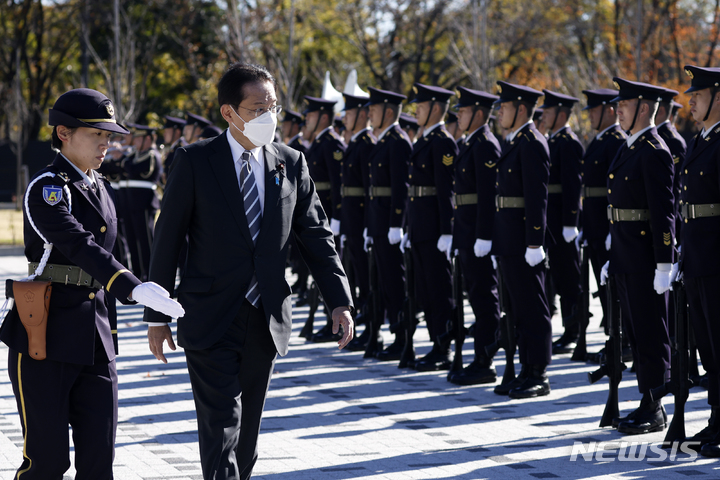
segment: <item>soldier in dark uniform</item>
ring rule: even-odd
[[[522,368],[517,378],[506,385],[496,387],[495,393],[517,398],[526,398],[548,395],[551,391],[545,367],[551,362],[551,345],[552,335],[550,317],[544,285],[546,272],[545,258],[547,205],[547,187],[549,179],[549,152],[546,138],[533,126],[533,111],[542,93],[531,88],[499,81],[500,91],[498,121],[508,132],[498,166],[496,209],[493,225],[491,253],[498,256],[498,262],[515,319],[519,357]]]
[[[60,479],[70,466],[68,424],[72,427],[77,479],[109,480],[113,477],[112,468],[117,420],[117,328],[115,312],[115,297],[125,304],[138,302],[174,317],[185,314],[179,304],[169,298],[167,291],[155,284],[143,284],[110,255],[117,231],[112,189],[103,177],[94,172],[101,164],[108,148],[111,132],[126,133],[126,129],[116,123],[113,105],[105,95],[91,89],[75,89],[60,96],[49,113],[49,125],[54,126],[51,143],[59,152],[52,164],[36,174],[27,188],[23,211],[25,251],[32,279],[52,282],[46,336],[46,357],[41,360],[28,351],[28,337],[15,307],[10,311],[0,330],[0,338],[8,347],[8,372],[16,399],[23,435],[23,460],[15,477],[30,480]]]
[[[401,129],[406,132],[412,144],[413,142],[414,144],[418,130],[417,118],[405,113],[401,113],[398,121]]]
[[[692,118],[703,125],[703,130],[691,140],[687,155],[681,167],[681,210],[683,221],[680,262],[688,300],[689,314],[703,366],[708,375],[708,404],[712,407],[708,426],[687,440],[700,442],[702,455],[710,457],[720,457],[720,325],[717,320],[720,316],[720,251],[720,217],[717,212],[720,201],[720,68],[705,68],[694,66],[685,66],[686,73],[692,78],[691,87],[684,93],[692,95],[689,102]]]
[[[397,321],[404,300],[403,260],[400,244],[403,235],[402,224],[406,209],[407,197],[408,164],[412,148],[410,140],[400,126],[401,104],[406,97],[401,94],[369,87],[370,99],[367,105],[373,127],[379,132],[375,146],[367,159],[368,173],[368,205],[366,219],[366,241],[374,245],[381,299],[386,311],[386,316],[391,324]],[[404,338],[402,333],[397,333],[392,344],[377,354],[377,358],[382,361],[399,360],[404,346]]]
[[[454,92],[438,87],[416,83],[413,88],[416,95],[411,103],[417,103],[416,116],[419,125],[423,126],[423,135],[416,141],[410,158],[408,179],[409,183],[407,220],[408,232],[406,240],[411,243],[413,260],[415,267],[415,281],[418,297],[422,299],[426,322],[433,348],[427,355],[416,362],[415,367],[418,371],[445,370],[450,368],[449,343],[441,344],[440,337],[445,331],[452,309],[451,280],[449,258],[452,240],[452,184],[454,172],[454,164],[458,151],[454,138],[446,131],[443,120]]]
[[[446,118],[445,123],[446,128],[450,134],[454,139],[459,146],[460,144],[465,132],[460,129],[458,123],[458,117],[453,111],[448,111]]]
[[[185,119],[169,116],[165,116],[165,121],[163,133],[164,147],[162,152],[163,160],[163,177],[166,178],[173,160],[176,149],[183,145],[183,140],[182,133],[186,123]]]
[[[307,153],[307,160],[309,173],[314,183],[317,194],[328,218],[334,236],[338,236],[340,232],[341,192],[341,171],[342,161],[346,147],[339,135],[334,131],[333,124],[334,117],[333,108],[337,102],[308,96],[304,96],[307,106],[303,113],[306,118],[307,127],[314,137],[313,141]],[[332,333],[332,320],[328,314],[326,325],[313,335],[312,342],[323,342],[338,341],[342,335]]]
[[[212,138],[216,137],[222,133],[222,131],[220,128],[213,125],[212,125],[205,127],[200,135],[199,135],[198,139],[201,140]]]
[[[154,128],[144,125],[128,123],[133,135],[134,154],[123,158],[122,165],[126,173],[125,180],[121,181],[119,193],[124,198],[124,209],[123,214],[131,260],[131,268],[134,274],[144,281],[148,277],[150,251],[154,232],[155,216],[160,206],[156,192],[157,186],[162,174],[162,169],[160,155],[155,143],[156,135]]]
[[[301,130],[302,116],[301,114],[292,110],[287,109],[283,110],[284,114],[281,126],[283,139],[289,147],[306,154],[307,150],[302,142],[302,134]]]
[[[616,422],[619,433],[638,434],[664,430],[666,422],[665,412],[660,401],[651,400],[650,389],[663,385],[669,379],[670,351],[668,329],[667,292],[670,288],[671,270],[674,254],[674,231],[673,166],[671,154],[658,134],[653,122],[663,89],[645,83],[633,82],[615,77],[614,82],[620,93],[617,98],[620,126],[631,134],[610,165],[607,181],[610,225],[610,260],[602,269],[602,281],[608,273],[615,276],[619,300],[622,308],[624,333],[628,335],[634,358],[639,390],[643,395],[639,408]]]
[[[624,145],[627,137],[618,124],[616,111],[617,105],[613,101],[618,95],[618,91],[610,89],[583,90],[587,98],[587,106],[583,109],[588,111],[591,127],[598,132],[589,144],[581,161],[582,168],[581,174],[583,182],[583,201],[581,241],[586,242],[585,252],[589,257],[598,287],[599,296],[604,315],[607,314],[607,296],[605,286],[601,285],[600,276],[601,268],[610,259],[606,243],[609,233],[609,221],[607,215],[607,171],[618,150]]]
[[[186,124],[183,130],[184,146],[191,144],[199,140],[200,135],[205,127],[212,125],[212,122],[206,118],[199,115],[188,112],[186,114]]]
[[[465,286],[476,321],[474,329],[474,360],[466,367],[452,376],[447,380],[460,385],[470,385],[496,382],[496,372],[491,359],[485,351],[485,347],[494,341],[500,318],[497,275],[490,256],[493,217],[495,213],[495,198],[496,166],[501,153],[500,145],[488,126],[489,115],[498,97],[484,92],[458,87],[458,127],[463,132],[468,132],[466,137],[460,143],[460,150],[455,166],[453,236],[453,248],[459,258]]]
[[[574,241],[577,236],[580,213],[581,181],[581,162],[584,152],[583,146],[568,124],[572,109],[580,99],[543,89],[544,97],[542,122],[549,135],[548,143],[550,154],[550,177],[548,187],[547,228],[554,241],[547,246],[548,260],[554,290],[559,294],[563,324],[565,329],[562,335],[553,345],[553,354],[573,352],[579,336],[580,328],[580,315],[576,306],[581,292],[580,277],[580,260],[579,251]],[[555,299],[548,297],[549,304],[553,303]]]

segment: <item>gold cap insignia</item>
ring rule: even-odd
[[[498,93],[502,93],[502,85],[499,84],[498,87]]]
[[[620,86],[618,82],[616,81],[613,82],[613,83],[616,89],[620,90]]]
[[[690,77],[692,79],[694,79],[694,75],[692,71],[689,69],[685,69],[685,71],[686,75]]]
[[[413,85],[412,89],[415,94],[419,93],[418,92],[418,90],[416,86],[414,85]]]
[[[111,103],[107,103],[105,107],[107,112],[110,117],[113,117],[114,115],[114,108],[112,104]]]

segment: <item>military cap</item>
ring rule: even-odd
[[[664,87],[660,102],[667,103],[672,103],[674,98],[675,97],[680,93],[676,91],[671,89],[665,88]]]
[[[186,116],[186,125],[195,125],[202,128],[211,125],[212,123],[211,121],[199,115],[194,114],[187,111]]]
[[[613,104],[617,102],[613,101],[619,94],[619,90],[607,89],[596,89],[592,90],[584,90],[581,92],[587,96],[587,106],[582,109],[584,110],[588,110],[601,105]]]
[[[488,93],[463,87],[458,87],[456,94],[458,98],[458,102],[453,108],[458,108],[470,106],[478,106],[493,109],[493,103],[499,99],[498,96]]]
[[[402,129],[406,129],[408,128],[413,130],[417,130],[418,126],[417,119],[414,117],[405,113],[401,113],[399,117],[399,124]]]
[[[409,103],[421,103],[429,101],[440,102],[448,102],[450,98],[454,95],[454,92],[440,87],[424,85],[416,82],[413,87],[413,91],[415,94],[415,98]]]
[[[367,96],[357,96],[349,94],[343,93],[344,101],[344,106],[343,111],[358,108],[362,108],[369,102],[370,98]]]
[[[451,124],[456,123],[458,122],[458,118],[456,114],[454,112],[450,111],[447,112],[447,117],[445,121],[446,124]]]
[[[299,113],[295,111],[287,109],[284,109],[283,112],[284,112],[284,116],[282,120],[282,122],[288,122],[298,123],[298,124],[302,122],[302,115]]]
[[[186,120],[179,118],[171,116],[164,116],[165,120],[165,123],[163,128],[181,128],[185,126],[186,124]]]
[[[91,89],[81,88],[68,91],[60,96],[49,111],[49,125],[53,126],[80,127],[94,128],[127,135],[128,130],[116,122],[114,107],[111,101],[104,94]]]
[[[345,130],[346,128],[343,122],[343,120],[341,116],[335,116],[333,123],[336,128],[341,132]]]
[[[332,112],[335,105],[338,101],[324,99],[308,96],[303,96],[306,103],[306,107],[302,113],[306,115],[311,112],[318,111],[327,111]]]
[[[680,103],[674,100],[671,103],[671,108],[673,112],[682,108],[683,108],[683,105]]]
[[[156,132],[156,128],[146,125],[139,124],[127,122],[125,125],[133,135],[137,136],[144,135],[150,135]]]
[[[369,106],[375,104],[390,104],[399,105],[407,98],[405,95],[389,91],[378,89],[373,87],[369,87],[370,97],[369,102],[367,102],[365,106]]]
[[[720,68],[716,67],[712,68],[706,68],[689,65],[684,66],[686,74],[691,77],[691,87],[683,93],[690,93],[708,88],[716,88],[720,87]]]
[[[210,126],[205,127],[200,135],[200,137],[205,138],[213,138],[221,134],[222,130],[214,125],[210,125]]]
[[[543,104],[539,107],[544,109],[554,107],[563,107],[572,108],[580,99],[578,98],[544,89],[543,90],[544,96],[544,100]]]
[[[520,101],[527,102],[533,105],[537,105],[538,98],[544,94],[541,92],[526,86],[518,85],[502,81],[498,81],[497,83],[499,87],[499,98],[495,103],[497,104],[512,101]]]
[[[544,111],[544,109],[542,108],[537,108],[534,110],[533,117],[533,121],[537,120],[541,120],[540,119]]]
[[[660,102],[665,89],[651,84],[626,80],[619,77],[614,77],[613,80],[615,86],[619,91],[618,96],[613,99],[613,102],[618,102],[623,100],[642,99],[656,102]]]

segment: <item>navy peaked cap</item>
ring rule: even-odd
[[[298,123],[298,124],[302,122],[302,115],[298,112],[288,109],[283,109],[284,116],[282,120],[282,122],[287,122],[289,121],[294,123]]]
[[[543,88],[544,98],[544,103],[539,108],[546,108],[557,107],[565,107],[572,108],[580,99],[578,98],[544,89]]]
[[[405,95],[389,91],[379,89],[372,87],[368,88],[370,95],[369,103],[368,101],[365,106],[369,106],[375,104],[389,103],[390,104],[400,105],[403,101],[407,99]]]
[[[186,120],[184,119],[179,118],[171,116],[164,116],[165,120],[164,128],[181,128],[185,126],[186,124]]]
[[[349,94],[343,93],[345,104],[343,110],[344,111],[357,108],[363,108],[369,102],[370,98],[367,96],[356,96]]]
[[[405,113],[401,113],[399,117],[399,123],[401,128],[404,129],[411,128],[409,129],[418,130],[418,123],[416,118],[412,116]]]
[[[188,112],[186,114],[186,121],[187,125],[196,125],[200,127],[210,126],[212,123],[211,121],[199,115]]]
[[[454,95],[454,92],[440,87],[424,85],[416,82],[413,87],[413,91],[415,94],[415,98],[409,103],[420,103],[429,101],[442,102],[448,102],[450,98]]]
[[[587,96],[587,106],[582,110],[587,110],[602,105],[612,104],[617,103],[613,100],[619,95],[619,90],[609,89],[595,89],[591,90],[584,90],[581,92]]]
[[[470,106],[479,106],[491,109],[494,102],[498,100],[498,96],[483,91],[475,90],[463,87],[458,87],[456,94],[458,98],[458,102],[453,108],[458,108]]]
[[[130,133],[121,125],[117,124],[115,117],[115,111],[112,102],[103,94],[95,90],[84,88],[79,88],[67,92],[61,95],[49,111],[49,125],[53,126],[80,127],[96,128],[107,131],[123,134]]]
[[[660,102],[666,89],[647,83],[631,81],[618,77],[614,77],[613,80],[615,86],[619,91],[619,95],[612,101],[617,102],[624,100],[641,99],[657,102]]]
[[[308,96],[303,96],[306,103],[306,106],[302,113],[306,115],[311,112],[318,111],[325,111],[332,112],[335,105],[337,101]]]
[[[541,92],[526,86],[518,85],[502,81],[498,81],[499,99],[495,102],[496,104],[501,103],[518,100],[519,101],[523,101],[535,105],[543,93]]]
[[[683,93],[690,93],[708,88],[716,88],[720,87],[720,68],[715,67],[713,68],[706,68],[689,65],[684,66],[686,74],[691,77],[691,87]]]

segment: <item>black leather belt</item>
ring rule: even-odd
[[[647,209],[628,209],[614,208],[608,205],[607,214],[608,219],[612,221],[649,221],[650,217],[650,211]]]
[[[437,188],[434,186],[416,186],[412,185],[408,187],[408,197],[418,197],[433,196],[437,194]]]
[[[47,264],[44,269],[41,275],[36,277],[36,280],[50,281],[54,283],[60,283],[66,285],[82,286],[90,288],[102,289],[103,285],[86,272],[77,266],[54,264]],[[28,263],[28,271],[29,275],[34,274],[39,263]]]

